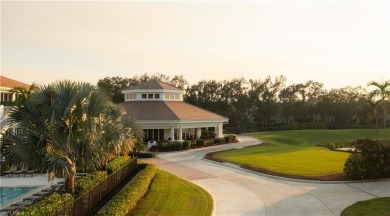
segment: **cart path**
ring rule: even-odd
[[[277,179],[260,175],[232,166],[228,166],[217,163],[210,162],[202,159],[206,153],[260,144],[259,140],[250,137],[242,136],[238,136],[240,143],[229,144],[178,152],[160,153],[157,158],[141,159],[151,163],[156,164],[159,168],[174,174],[195,184],[203,188],[210,193],[214,201],[214,206],[213,215],[223,216],[244,215],[265,215],[269,216],[292,215],[340,215],[342,210],[358,201],[381,197],[390,196],[390,181],[347,183],[333,183],[305,182],[290,180]]]

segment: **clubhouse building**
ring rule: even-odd
[[[175,87],[163,82],[154,80],[149,81],[120,91],[125,95],[125,101],[120,104],[125,108],[128,116],[135,118],[138,123],[144,130],[146,140],[160,141],[177,140],[181,140],[197,138],[201,137],[201,131],[207,129],[215,132],[217,137],[223,137],[223,124],[228,122],[228,118],[184,102],[183,99],[184,90]]]

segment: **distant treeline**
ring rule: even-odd
[[[183,76],[170,77],[163,74],[156,74],[152,75],[145,74],[129,78],[117,77],[107,77],[98,81],[98,87],[108,92],[114,102],[119,103],[125,100],[121,90],[152,79],[156,79],[168,83],[185,90],[184,101],[214,112],[229,118],[229,123],[224,127],[234,133],[264,130],[293,129],[306,128],[336,128],[369,127],[373,125],[383,123],[385,113],[390,114],[390,104],[388,97],[383,100],[379,100],[378,94],[374,95],[362,87],[346,87],[328,90],[324,89],[323,84],[315,81],[309,81],[302,83],[286,85],[286,79],[283,75],[273,78],[269,76],[264,79],[247,79],[241,78],[221,81],[209,80],[203,80],[191,85]]]

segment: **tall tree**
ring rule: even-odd
[[[119,103],[123,101],[124,101],[124,96],[121,92],[121,90],[126,88],[130,86],[130,82],[128,79],[118,76],[114,77],[105,77],[105,78],[98,81],[97,86],[102,90],[108,93],[108,94],[111,98],[111,100],[115,103]]]
[[[120,103],[124,101],[124,96],[121,92],[123,89],[143,83],[153,79],[168,83],[184,90],[188,85],[188,81],[184,79],[183,75],[177,75],[172,78],[164,74],[157,73],[152,75],[145,73],[141,75],[136,75],[130,78],[126,78],[118,76],[112,77],[106,77],[98,81],[97,86],[102,90],[108,93],[114,103]]]
[[[373,86],[375,89],[371,91],[370,95],[371,99],[377,98],[377,99],[376,103],[379,104],[383,102],[386,102],[386,100],[389,100],[390,96],[390,80],[385,80],[387,81],[380,82],[374,81],[370,81],[368,84],[368,86]],[[384,140],[386,143],[386,119],[387,107],[383,106],[382,107],[383,116],[384,136]],[[376,123],[376,128],[377,126],[377,121]]]
[[[264,81],[258,80],[249,80],[251,87],[248,93],[250,98],[255,104],[254,110],[255,114],[255,119],[262,125],[267,125],[271,124],[271,116],[272,116],[278,113],[278,95],[280,91],[284,86],[286,80],[287,79],[283,76],[276,77],[273,81],[269,75]]]

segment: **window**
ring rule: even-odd
[[[16,130],[16,134],[20,139],[22,136],[23,129],[21,128],[17,128]]]
[[[169,99],[169,94],[167,93],[165,93],[165,99]]]
[[[146,94],[142,94],[142,99],[146,99],[147,97],[147,95]]]
[[[4,102],[11,102],[12,100],[12,94],[10,93],[6,93],[2,92],[1,95],[1,101]]]
[[[179,94],[175,94],[175,99],[179,99]]]
[[[128,94],[126,94],[126,100],[129,100],[130,99],[130,95]]]
[[[160,98],[160,94],[155,94],[155,99],[159,99]]]
[[[157,140],[162,141],[164,140],[164,129],[159,129],[159,139]]]
[[[153,94],[148,94],[148,99],[153,99]]]

